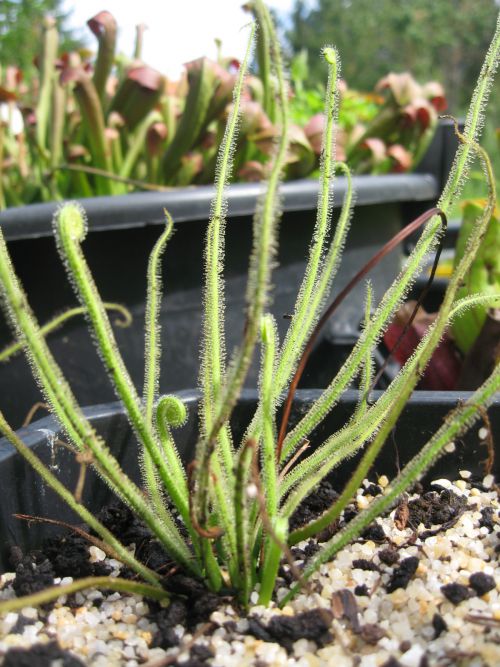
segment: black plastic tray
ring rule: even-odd
[[[8,441],[0,438],[0,568],[8,568],[6,557],[9,545],[18,544],[25,550],[39,545],[44,538],[54,533],[54,528],[41,524],[29,524],[11,517],[15,513],[23,513],[78,523],[79,521],[57,496],[45,486],[35,472],[13,449]],[[412,457],[437,429],[449,411],[471,394],[465,392],[418,392],[411,397],[391,436],[373,467],[372,474],[384,474],[391,476]],[[85,413],[99,433],[103,436],[122,466],[137,481],[139,477],[137,447],[135,438],[120,403],[111,403],[86,409]],[[24,441],[46,462],[57,466],[64,482],[70,489],[75,488],[78,471],[72,454],[64,448],[53,449],[50,445],[50,438],[59,431],[56,420],[49,416],[18,432]],[[465,437],[456,442],[456,451],[439,459],[428,475],[433,479],[444,478],[457,479],[460,470],[468,470],[482,478],[482,462],[486,457],[486,448],[479,443],[478,433],[481,423],[477,422]],[[340,402],[313,434],[311,446],[319,445],[330,434],[342,426],[355,408],[359,395],[357,391],[347,391]],[[185,426],[176,432],[176,442],[184,459],[191,460],[197,436],[197,415],[198,393],[192,390],[178,393],[188,406],[189,417]],[[84,502],[91,511],[97,511],[110,500],[111,493],[104,483],[89,471],[84,494]],[[256,405],[256,392],[245,391],[236,408],[233,421],[235,432],[242,433],[253,415]],[[298,390],[291,418],[292,422],[296,421],[319,395],[318,390]],[[331,474],[332,482],[340,487],[356,463],[356,457]],[[488,412],[494,435],[500,434],[500,394]],[[499,456],[496,456],[494,473],[500,473]]]
[[[103,299],[124,304],[134,316],[132,327],[115,330],[117,341],[137,390],[141,390],[143,379],[144,315],[148,256],[160,232],[164,206],[172,213],[177,227],[164,255],[163,276],[165,295],[161,309],[163,351],[161,359],[160,385],[163,392],[196,386],[199,361],[203,267],[202,251],[213,189],[210,185],[157,192],[81,200],[88,214],[90,232],[84,244],[84,251]],[[358,177],[354,179],[357,203],[341,267],[333,286],[332,299],[375,252],[418,213],[434,204],[450,166],[456,141],[449,121],[440,124],[431,146],[416,173]],[[15,266],[28,295],[31,306],[42,323],[77,303],[57,253],[51,227],[53,214],[58,205],[50,202],[0,212],[0,225],[8,241]],[[305,180],[282,184],[281,193],[284,211],[279,230],[279,252],[274,273],[271,310],[276,317],[281,339],[289,323],[285,316],[291,312],[304,271],[306,257],[313,230],[318,193],[317,181]],[[226,332],[228,352],[240,343],[245,319],[245,290],[249,256],[252,245],[252,216],[262,184],[238,184],[228,187],[228,218],[226,248]],[[115,397],[81,316],[50,335],[49,343],[82,406],[111,401]],[[0,408],[13,427],[19,427],[33,404],[42,398],[23,355],[0,367]],[[333,337],[348,338],[356,334],[364,308],[364,285],[357,286],[340,307],[326,329]],[[370,273],[375,299],[379,300],[397,274],[404,252],[399,247]],[[303,385],[320,387],[331,381],[320,361],[317,374],[313,363],[307,370]],[[335,218],[345,193],[345,178],[335,180]],[[0,312],[0,350],[13,336]],[[248,387],[256,386],[259,366],[254,365],[248,377]]]
[[[154,193],[128,195],[120,198],[94,200],[89,211],[90,233],[82,246],[103,299],[125,305],[133,315],[133,325],[126,329],[115,329],[117,340],[134,382],[140,392],[143,379],[144,320],[147,264],[150,252],[160,232],[159,225],[164,205],[179,219],[173,201],[183,212],[166,250],[163,265],[164,297],[161,308],[163,348],[160,382],[163,391],[196,386],[197,380],[202,309],[203,250],[211,188],[203,187],[158,195]],[[16,218],[17,233],[23,237],[9,242],[9,250],[30,302],[41,323],[77,303],[49,230],[53,205],[24,208],[25,215],[35,208],[46,216],[35,224],[44,232],[35,237],[25,239],[19,209],[0,214],[0,224],[7,231]],[[271,309],[277,319],[280,336],[284,336],[289,323],[285,315],[291,312],[302,277],[315,219],[318,184],[308,181],[284,184],[285,208],[279,231],[279,252],[274,272]],[[358,205],[351,227],[342,265],[333,287],[332,298],[373,254],[401,228],[402,214],[398,199],[403,196],[431,198],[436,194],[436,183],[431,176],[406,175],[402,178],[388,177],[386,182],[393,182],[391,198],[384,190],[385,203]],[[243,215],[241,211],[255,207],[257,186],[248,187],[239,185],[229,189],[230,207],[226,238],[226,333],[228,351],[240,343],[245,319],[245,298],[248,261],[252,245],[252,215]],[[80,316],[49,336],[49,343],[82,406],[115,399],[83,319]],[[41,398],[25,359],[21,356],[0,367],[0,407],[14,427],[19,427],[31,406]],[[338,335],[355,332],[363,310],[364,289],[362,284],[349,295],[338,311],[331,326]],[[398,272],[403,250],[399,248],[374,269],[370,276],[376,297],[380,298]],[[365,177],[357,199],[366,200],[369,192],[376,192],[377,178]],[[12,333],[0,313],[0,348],[11,341]],[[249,376],[248,386],[256,386],[259,369],[255,366]],[[394,185],[405,181],[420,184],[415,191]],[[336,200],[338,206],[342,200],[342,182],[339,178]],[[123,224],[113,226],[120,215]],[[144,204],[144,211],[140,212],[137,202]],[[108,227],[110,214],[116,221]],[[312,379],[310,385],[320,386]]]

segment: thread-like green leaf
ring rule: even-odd
[[[110,323],[91,273],[89,269],[80,246],[86,235],[86,221],[82,209],[76,204],[66,204],[58,213],[54,223],[59,252],[73,282],[76,293],[86,311],[95,336],[96,343],[115,389],[119,397],[123,402],[132,425],[142,444],[147,451],[158,470],[159,475],[173,502],[183,518],[189,530],[190,518],[187,494],[177,483],[175,476],[168,468],[161,451],[150,422],[146,418],[141,403],[132,381],[124,364],[111,328]],[[169,529],[181,546],[183,542],[175,523],[166,509],[162,513],[162,520],[168,523]]]
[[[27,607],[36,607],[56,600],[60,597],[70,595],[82,590],[93,588],[98,588],[128,593],[132,595],[141,595],[147,598],[158,600],[164,600],[168,599],[168,593],[163,589],[149,585],[117,577],[89,577],[74,581],[69,584],[50,587],[39,592],[29,595],[0,602],[0,614],[19,611]]]
[[[480,406],[486,406],[500,389],[500,364],[497,364],[493,372],[485,383],[474,393],[472,397],[449,414],[442,426],[415,457],[409,462],[394,481],[385,489],[384,494],[373,501],[368,508],[360,513],[329,541],[324,546],[321,551],[303,573],[303,578],[307,580],[324,563],[332,559],[335,554],[359,535],[374,519],[392,506],[404,491],[408,489],[430,466],[443,451],[446,445],[462,435],[469,429],[481,414]],[[299,585],[294,585],[289,592],[280,603],[282,607],[299,591]]]
[[[76,316],[81,315],[85,313],[85,309],[81,307],[75,307],[68,310],[52,319],[40,328],[41,333],[46,336],[62,326],[69,320]],[[104,302],[103,304],[106,310],[118,312],[123,319],[115,319],[114,325],[121,327],[126,327],[130,326],[132,319],[130,311],[122,305],[116,303]],[[7,361],[23,350],[21,342],[15,342],[4,348],[0,353],[0,363]]]
[[[12,430],[6,421],[2,413],[0,411],[0,431],[9,441],[23,458],[29,463],[45,482],[91,529],[97,533],[106,544],[110,546],[124,564],[128,566],[147,581],[161,589],[158,584],[161,577],[138,561],[128,549],[90,512],[81,504],[42,462],[36,454],[28,447],[23,442]]]
[[[159,524],[139,489],[123,472],[103,441],[98,437],[90,423],[85,419],[77,402],[57,363],[53,357],[37,322],[31,310],[16,274],[2,234],[0,229],[0,294],[7,317],[31,364],[33,372],[43,393],[62,426],[79,451],[92,453],[98,471],[118,495],[137,512],[171,555],[184,564],[187,568],[195,573],[199,571],[197,564],[191,560],[191,556],[183,541],[175,537],[173,532]]]

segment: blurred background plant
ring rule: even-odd
[[[315,0],[295,0],[290,18],[282,18],[282,30],[286,35],[292,57],[305,52],[310,64],[305,83],[308,88],[316,88],[321,81],[321,69],[316,55],[321,44],[334,43],[344,63],[342,74],[352,87],[362,90],[371,90],[388,71],[410,71],[418,81],[438,80],[446,90],[450,113],[459,118],[466,110],[468,92],[472,89],[498,10],[498,0],[455,0],[451,2],[438,2],[432,0]],[[492,95],[491,108],[481,141],[491,158],[496,175],[500,174],[500,152],[497,145],[498,121],[500,117],[500,97]],[[473,170],[463,193],[464,200],[484,196],[483,176],[478,168]],[[457,205],[453,214],[458,217],[462,214]],[[457,35],[463,36],[459,43]]]
[[[408,71],[400,74],[391,73],[383,77],[376,83],[372,92],[362,92],[349,88],[345,80],[341,80],[340,91],[341,101],[338,120],[339,132],[337,147],[337,158],[348,163],[357,174],[369,173],[374,174],[410,171],[418,165],[433,137],[439,113],[448,108],[443,86],[434,80],[421,86]],[[290,104],[292,121],[303,129],[307,138],[318,157],[323,127],[323,116],[321,104],[321,85],[307,87],[309,69],[307,51],[303,49],[291,60],[291,78],[293,86],[293,97]]]
[[[135,43],[126,57],[117,48],[118,24],[111,13],[103,10],[87,22],[88,30],[70,28],[68,5],[61,0],[0,0],[0,208],[44,201],[213,182],[217,150],[231,105],[231,91],[240,65],[236,59],[224,57],[222,40],[216,40],[217,56],[212,60],[204,57],[188,62],[179,81],[169,78],[143,61],[144,25],[137,26]],[[323,125],[323,75],[318,54],[323,43],[335,43],[345,63],[339,88],[340,101],[337,132],[337,159],[347,161],[355,174],[377,174],[415,169],[431,141],[439,114],[448,107],[457,118],[464,113],[498,9],[498,0],[458,0],[452,3],[419,0],[290,0],[291,15],[280,14],[281,32],[287,44],[290,76],[290,143],[285,178],[317,177]],[[235,147],[235,180],[256,181],[264,179],[271,149],[278,133],[274,107],[275,83],[266,71],[269,49],[265,34],[258,35],[253,76],[248,76],[243,93],[241,129]],[[444,362],[436,383],[432,378],[426,388],[456,388],[462,365],[482,330],[498,330],[490,311],[478,306],[458,320],[442,346]],[[498,261],[500,246],[497,216],[493,216],[486,250],[480,253],[464,293],[474,293],[476,283],[483,289],[500,290]],[[464,229],[469,227],[484,192],[484,174],[472,163],[470,177],[450,217],[464,218]],[[499,129],[500,101],[493,96],[482,142],[491,158],[497,176],[500,172]],[[431,321],[423,312],[411,332],[417,342]],[[452,251],[439,267],[438,276],[447,277],[453,265]],[[244,9],[255,13],[254,3],[249,0]],[[463,250],[463,231],[458,242],[458,256]]]
[[[64,17],[53,0],[36,4],[24,15],[19,6],[19,26],[12,21],[10,29],[3,31],[0,48],[12,54],[2,62],[14,63],[13,40],[25,22],[43,27],[41,41],[35,38],[29,48],[39,45],[40,52],[31,65],[29,49],[19,61],[22,65],[4,64],[0,74],[0,204],[2,208],[35,202],[98,195],[120,194],[135,189],[150,189],[213,182],[217,149],[231,103],[231,92],[239,65],[237,60],[219,55],[217,62],[203,57],[188,63],[179,82],[170,80],[141,60],[144,26],[138,26],[133,56],[117,55],[117,21],[108,11],[102,11],[87,22],[98,44],[95,54],[64,29]],[[384,173],[414,169],[431,140],[439,112],[447,106],[443,90],[436,81],[421,86],[407,73],[383,76],[371,93],[360,93],[342,85],[339,125],[339,159],[347,159],[356,173]],[[265,74],[265,61],[256,57],[258,76],[248,77],[243,96],[241,129],[235,152],[235,165],[238,181],[255,181],[265,178],[267,162],[278,131],[273,112],[273,83]],[[291,142],[286,170],[288,179],[317,175],[323,123],[321,86],[309,86],[309,65],[305,50],[292,59]],[[47,8],[55,12],[55,18],[39,19]],[[256,52],[263,51],[262,36]],[[253,12],[252,2],[246,8]]]
[[[380,93],[385,85],[387,95],[398,95],[403,85],[403,75],[386,75],[387,71],[409,72],[420,81],[437,80],[445,87],[450,112],[457,118],[465,116],[469,92],[472,88],[498,12],[499,0],[455,0],[451,3],[428,0],[296,0],[289,21],[282,21],[282,31],[286,34],[292,59],[310,65],[302,70],[304,89],[316,91],[321,81],[321,72],[316,59],[319,43],[335,43],[344,64],[342,74],[351,86]],[[423,389],[471,389],[485,370],[500,353],[500,310],[478,305],[457,318],[437,349],[419,386]],[[474,161],[460,200],[456,202],[450,217],[461,221],[456,248],[441,263],[437,275],[446,279],[465,251],[467,239],[485,203],[485,178],[478,161]],[[459,293],[461,297],[474,294],[480,290],[500,294],[500,230],[497,209],[491,219],[486,237]],[[499,192],[500,156],[500,96],[493,93],[481,141],[492,162]],[[416,346],[435,318],[435,314],[421,309],[394,356],[401,365],[412,355]],[[392,349],[412,310],[412,304],[404,304],[384,336],[388,349]],[[359,156],[346,155],[348,163],[359,170]],[[377,123],[379,118],[364,118],[364,124]],[[369,104],[356,108],[370,114]]]
[[[45,16],[50,15],[55,19],[59,33],[61,49],[65,51],[73,50],[84,46],[84,35],[70,27],[69,23],[71,12],[65,9],[63,0],[0,0],[0,62],[3,68],[10,65],[18,67],[22,72],[25,80],[30,80],[37,72],[35,62],[42,50],[43,34],[43,20]]]

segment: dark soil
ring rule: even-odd
[[[435,613],[432,620],[432,624],[434,631],[434,639],[436,639],[444,632],[448,630],[448,627],[445,621],[439,613]]]
[[[417,557],[412,556],[406,558],[401,561],[399,566],[394,569],[386,587],[387,592],[390,593],[400,588],[405,588],[414,575],[418,567],[419,561]]]
[[[56,576],[52,563],[45,555],[39,552],[34,552],[28,556],[21,556],[18,561],[17,559],[20,554],[16,550],[14,561],[16,577],[13,583],[13,587],[15,592],[18,597],[33,594],[53,585],[55,576]]]
[[[210,659],[214,657],[214,653],[212,649],[205,645],[194,645],[190,651],[190,659],[187,663],[194,667],[195,660],[198,664],[203,663]]]
[[[480,514],[481,512],[481,518],[479,521],[479,527],[486,527],[489,532],[492,532],[494,529],[494,522],[493,517],[495,512],[493,507],[486,507],[481,509]]]
[[[126,505],[117,501],[101,509],[97,517],[106,528],[115,535],[119,536],[123,544],[127,546],[133,543],[137,544],[145,539],[149,538],[151,534],[147,528]]]
[[[33,625],[37,621],[32,618],[28,618],[21,613],[18,618],[15,624],[10,631],[11,634],[22,634],[27,626]]]
[[[475,592],[479,596],[481,596],[492,590],[496,587],[496,583],[493,577],[482,572],[478,572],[471,575],[469,579],[469,585]]]
[[[99,519],[127,545],[135,543],[137,557],[157,571],[164,574],[163,585],[173,595],[167,609],[149,600],[150,618],[159,626],[152,645],[166,649],[179,645],[179,639],[172,629],[180,624],[193,632],[198,624],[207,622],[214,611],[224,602],[234,601],[230,590],[215,594],[207,590],[203,583],[174,570],[158,543],[143,524],[123,504],[115,503],[100,511]],[[266,624],[256,616],[248,617],[250,634],[262,640],[277,642],[289,652],[295,641],[303,638],[314,641],[320,648],[333,640],[330,630],[333,616],[346,618],[356,633],[368,643],[376,643],[384,633],[377,625],[359,625],[356,596],[369,596],[370,592],[365,584],[355,587],[354,595],[346,589],[344,597],[341,590],[336,593],[338,598],[330,611],[315,609],[293,616],[275,616]],[[88,544],[79,534],[71,533],[61,537],[49,539],[43,549],[26,555],[17,548],[11,549],[11,561],[16,574],[14,589],[18,596],[36,592],[52,585],[55,577],[81,577],[108,574],[108,567],[101,563],[89,563]],[[465,500],[448,490],[434,486],[431,491],[422,493],[421,497],[408,503],[408,526],[416,530],[421,523],[432,533],[456,521],[465,508]],[[366,559],[353,560],[353,568],[382,572],[392,568],[386,587],[387,592],[406,587],[418,568],[419,559],[415,557],[400,559],[397,548],[387,543],[385,533],[379,524],[373,523],[360,538],[387,545],[379,548],[378,555],[381,565]],[[56,660],[64,667],[79,667],[83,662],[60,648],[55,641],[45,645],[37,645],[29,650],[11,649],[4,658],[4,667],[47,667]],[[291,530],[319,517],[339,496],[329,482],[325,481],[306,500],[292,518]],[[483,595],[495,586],[495,581],[489,575],[479,572],[470,576],[469,587],[453,583],[442,587],[442,594],[455,605],[475,595]],[[183,663],[184,667],[203,667],[212,656],[210,648],[194,644],[191,648],[189,659]],[[295,560],[308,561],[320,548],[317,540],[310,540],[305,547],[293,547],[292,553]],[[331,535],[357,515],[357,510],[352,504],[345,511],[342,519],[330,528]],[[494,521],[493,510],[488,509],[481,512],[480,524],[493,531]],[[437,613],[433,620],[435,638],[448,629],[444,621]],[[20,632],[32,621],[20,615],[14,632]],[[293,581],[293,575],[282,567],[279,574],[286,580]],[[378,488],[370,486],[364,491],[376,493]],[[236,632],[236,625],[231,631],[230,622],[225,625],[228,632]],[[125,567],[120,576],[128,576]],[[387,665],[398,665],[396,661]]]
[[[401,663],[395,658],[391,656],[387,661],[383,663],[382,667],[401,667]]]
[[[451,602],[456,605],[465,600],[476,595],[481,596],[496,588],[496,583],[493,577],[482,572],[478,572],[471,575],[469,579],[469,586],[465,586],[457,583],[452,583],[441,587],[442,594]]]
[[[354,594],[357,596],[369,596],[370,592],[366,584],[361,584],[356,586],[354,590]]]
[[[135,555],[140,560],[145,563],[152,569],[159,572],[166,572],[172,564],[166,556],[160,544],[156,541],[147,527],[136,516],[129,508],[119,501],[115,502],[103,508],[97,517],[111,533],[118,536],[122,542],[127,546],[134,543],[136,547]],[[185,532],[184,526],[177,525]]]
[[[400,558],[399,554],[395,548],[391,547],[382,549],[378,552],[378,556],[381,562],[389,566],[394,565]]]
[[[437,525],[448,523],[449,521],[459,517],[466,505],[466,498],[458,496],[448,489],[443,489],[439,491],[433,490],[424,494],[419,498],[408,503],[409,513],[408,523],[411,528],[416,529],[421,523],[427,528]]]
[[[452,604],[456,605],[465,600],[471,597],[472,594],[469,588],[463,585],[456,583],[452,583],[440,587],[443,594]]]
[[[301,504],[294,513],[290,520],[290,532],[302,526],[319,517],[325,510],[331,506],[338,497],[338,494],[327,480],[324,480]]]
[[[367,495],[376,496],[381,493],[382,493],[382,489],[379,485],[371,483],[366,487],[364,494]]]
[[[306,546],[303,548],[293,547],[291,550],[293,556],[295,560],[307,560],[313,556],[319,551],[320,547],[316,540],[310,539]]]
[[[179,639],[174,631],[174,626],[186,624],[187,614],[187,605],[182,599],[172,600],[170,605],[165,609],[156,604],[150,605],[150,617],[153,617],[158,626],[158,630],[153,638],[152,647],[160,647],[166,650],[167,649],[178,645]]]
[[[370,540],[376,543],[381,543],[385,541],[386,537],[385,533],[382,526],[375,523],[368,527],[361,535],[362,538],[366,540]]]
[[[176,601],[185,605],[185,619],[184,624],[189,629],[193,629],[198,623],[207,622],[213,611],[217,609],[225,599],[230,600],[232,596],[227,595],[228,591],[222,591],[218,593],[209,592],[202,582],[181,574],[175,574],[164,579],[163,584],[166,590],[173,594]],[[176,613],[180,613],[180,607]]]
[[[323,480],[318,486],[301,504],[299,508],[295,511],[290,520],[290,532],[304,525],[317,518],[335,502],[339,495],[328,480]],[[353,505],[349,505],[343,512],[343,520],[337,521],[317,536],[316,545],[329,539],[344,525],[357,516],[358,511]],[[367,527],[361,537],[366,540],[371,540],[377,543],[381,543],[385,541],[386,537],[382,527],[379,524],[375,523]],[[365,493],[374,494],[379,493],[381,489],[377,485],[371,484],[365,489]]]
[[[365,559],[355,559],[352,563],[352,567],[355,568],[370,571],[375,571],[380,572],[380,567],[373,562],[369,560]]]
[[[44,549],[44,553],[50,561],[54,570],[55,576],[60,577],[70,576],[76,578],[91,576],[105,576],[111,573],[111,569],[106,564],[100,563],[92,563],[89,561],[88,548],[89,546],[88,541],[81,536],[76,534],[70,534],[61,538],[52,539],[48,540]]]
[[[19,596],[37,592],[53,584],[54,578],[70,576],[77,578],[89,576],[102,576],[110,573],[109,567],[101,563],[90,563],[88,550],[89,544],[84,538],[76,534],[71,533],[64,536],[47,540],[42,551],[33,551],[24,556],[18,547],[13,547],[10,552],[10,561],[16,573],[16,578],[13,585],[15,592]]]
[[[74,655],[62,649],[56,641],[45,644],[37,644],[29,649],[13,648],[8,651],[4,658],[3,667],[52,667],[56,665],[59,667],[84,667],[84,663]]]
[[[333,640],[330,630],[333,615],[325,609],[313,609],[294,616],[274,616],[266,626],[257,616],[248,617],[249,627],[248,633],[263,641],[276,642],[283,646],[287,651],[291,651],[294,642],[303,638],[314,641],[320,648],[329,643]]]

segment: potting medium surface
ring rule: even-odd
[[[269,609],[257,605],[258,592],[252,593],[249,613],[242,613],[229,590],[217,595],[204,590],[203,585],[176,571],[147,532],[123,506],[107,507],[100,517],[148,565],[165,573],[164,586],[172,592],[169,606],[128,595],[88,589],[40,609],[30,608],[0,616],[0,662],[4,667],[45,665],[155,667],[166,665],[233,667],[282,665],[298,667],[319,667],[323,665],[371,667],[420,667],[438,665],[489,667],[500,664],[500,532],[499,491],[490,473],[479,479],[462,470],[458,480],[440,479],[402,499],[392,512],[369,526],[361,538],[324,564],[295,599],[282,608],[277,607],[295,581],[289,562],[283,560],[273,602]],[[0,600],[84,576],[108,574],[125,576],[124,568],[95,546],[90,546],[80,537],[73,535],[51,541],[42,551],[28,557],[14,549],[12,556],[16,571],[0,577]],[[346,523],[386,490],[389,481],[383,475],[373,482],[365,481],[333,532]],[[327,481],[313,493],[291,520],[295,526],[318,515],[335,499],[336,493]],[[291,550],[294,568],[302,569],[319,549],[318,540],[307,540]]]

